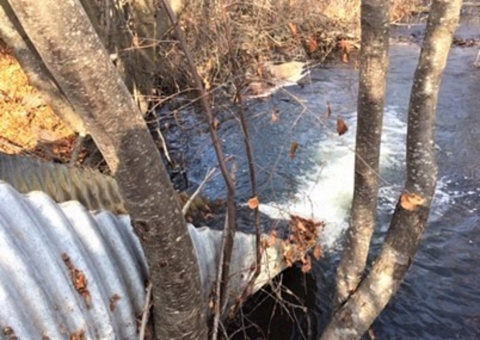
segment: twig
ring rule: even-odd
[[[161,131],[160,126],[160,118],[156,109],[152,111],[156,119],[156,130],[157,134],[160,139],[162,143],[162,148],[169,164],[173,165],[172,159],[171,159],[167,144],[165,139]]]
[[[174,13],[171,8],[169,1],[162,0],[162,2],[174,29],[180,46],[185,55],[189,68],[196,86],[199,92],[204,113],[208,121],[210,134],[216,154],[219,166],[227,188],[227,216],[226,225],[224,230],[224,234],[226,242],[222,273],[222,280],[217,283],[223,285],[220,294],[220,306],[223,306],[227,295],[227,287],[230,269],[230,262],[233,249],[235,229],[235,182],[231,175],[229,174],[222,149],[221,142],[217,134],[218,124],[215,123],[215,119],[208,99],[208,95],[206,91],[201,78],[198,72],[192,55],[188,47],[185,36]]]
[[[222,16],[224,23],[225,34],[228,46],[228,53],[232,69],[235,88],[237,89],[236,97],[238,105],[241,127],[243,132],[249,168],[251,186],[252,196],[258,198],[258,194],[254,160],[253,155],[253,151],[249,135],[248,123],[245,116],[239,73],[240,75],[240,69],[234,54],[234,49],[231,36],[230,27],[226,11],[226,4],[222,0]],[[235,315],[238,311],[244,300],[250,295],[255,282],[260,273],[261,267],[262,252],[261,241],[261,233],[259,207],[254,207],[254,215],[256,235],[256,263],[255,270],[251,278],[234,308],[230,316]]]
[[[205,185],[213,176],[215,172],[215,169],[210,169],[207,173],[204,179],[200,184],[199,186],[186,202],[182,209],[183,216],[184,214],[185,216],[191,204],[194,199],[201,191]]]
[[[73,150],[69,164],[70,166],[74,166],[76,163],[80,154],[81,148],[82,150],[83,141],[85,140],[85,136],[83,134],[79,134],[74,144]]]
[[[212,340],[217,340],[218,336],[218,330],[220,323],[220,319],[222,307],[221,294],[222,285],[218,283],[222,281],[223,271],[224,253],[226,242],[225,243],[226,234],[224,233],[222,237],[222,242],[220,252],[220,256],[217,274],[215,289],[214,315],[212,334]],[[225,228],[227,228],[228,218],[228,212],[227,210],[225,221]]]
[[[147,291],[144,308],[143,309],[142,319],[138,338],[140,340],[144,340],[147,323],[149,316],[151,301],[152,284],[150,281],[147,287]]]

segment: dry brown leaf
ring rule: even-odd
[[[91,308],[91,296],[87,284],[87,279],[84,273],[80,270],[75,267],[72,262],[68,254],[64,253],[62,255],[62,259],[67,267],[73,284],[78,293],[83,296],[86,302],[87,308]]]
[[[257,75],[261,78],[265,77],[264,76],[263,71],[263,67],[259,66],[258,68],[257,66]]]
[[[87,285],[87,281],[86,277],[83,272],[77,269],[74,269],[74,275],[75,285],[76,289],[80,291],[86,289]]]
[[[85,330],[81,329],[75,332],[70,334],[69,336],[69,340],[85,340],[86,338],[85,334]]]
[[[343,52],[348,53],[350,52],[352,48],[352,44],[348,41],[344,39],[343,39],[339,41],[338,46]]]
[[[272,122],[276,123],[278,120],[278,115],[279,111],[278,110],[274,110],[271,115],[272,121]]]
[[[319,260],[322,254],[322,248],[320,244],[317,244],[314,249],[313,251],[313,255],[316,260]]]
[[[309,37],[308,42],[308,48],[310,53],[312,53],[316,51],[318,47],[318,44],[315,38],[311,37]]]
[[[291,32],[292,36],[296,38],[298,35],[298,31],[296,25],[293,23],[288,23],[288,26]]]
[[[327,101],[327,118],[330,118],[332,114],[332,111],[329,101]]]
[[[413,193],[412,194],[404,192],[401,196],[400,203],[402,207],[406,210],[410,211],[414,211],[418,209],[419,207],[425,203],[425,198],[417,194]]]
[[[118,294],[114,294],[110,299],[110,310],[113,312],[115,309],[118,301],[121,299],[119,295]]]
[[[269,244],[271,247],[275,246],[275,245],[277,241],[277,237],[276,233],[274,234],[272,233],[269,238]]]
[[[307,230],[303,222],[302,221],[298,221],[297,226],[299,230],[303,232],[307,232]]]
[[[135,34],[132,40],[132,42],[133,46],[138,47],[140,47],[140,40],[138,36],[138,35]]]
[[[247,205],[250,209],[254,210],[258,208],[259,204],[259,200],[257,196],[255,196],[248,200]]]
[[[207,78],[204,78],[203,81],[204,86],[205,90],[206,91],[210,91],[211,87],[211,84]]]
[[[299,143],[295,142],[293,142],[290,147],[289,154],[290,159],[294,159],[296,152],[299,146]]]
[[[310,271],[312,267],[311,263],[311,259],[308,257],[304,258],[306,259],[302,259],[303,264],[301,268],[301,270],[304,274],[305,273],[311,272]]]
[[[212,124],[214,129],[217,130],[218,130],[218,129],[220,125],[220,120],[219,122],[218,118],[215,117]]]
[[[344,63],[348,63],[349,61],[349,54],[352,48],[352,44],[349,42],[343,39],[338,43],[338,47],[343,51],[342,60]]]
[[[337,131],[340,136],[344,134],[348,131],[348,127],[344,121],[341,117],[338,117],[337,120]]]
[[[295,252],[293,246],[289,244],[285,243],[283,249],[284,260],[285,262],[288,267],[292,266],[295,261]]]

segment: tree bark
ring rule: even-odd
[[[355,183],[352,210],[351,225],[346,235],[346,242],[341,261],[337,270],[336,291],[333,303],[333,309],[336,310],[356,290],[365,269],[371,238],[376,225],[378,186],[379,158],[385,95],[389,62],[388,52],[389,32],[389,1],[379,0],[362,0],[361,5],[361,48],[359,86],[357,107],[358,113],[355,155]]]
[[[169,21],[165,16],[164,11],[155,0],[132,0],[128,1],[118,0],[80,0],[102,42],[109,53],[115,56],[115,62],[117,69],[130,92],[134,95],[135,100],[143,113],[147,111],[153,90],[157,65],[158,43],[169,28]],[[174,7],[179,12],[182,8],[183,2],[179,0],[172,0]]]
[[[419,245],[429,213],[437,178],[437,168],[435,156],[435,124],[437,100],[442,76],[446,63],[454,32],[458,24],[462,0],[439,0],[433,2],[428,21],[426,34],[415,75],[409,107],[407,142],[407,178],[404,191],[397,204],[383,247],[375,262],[371,271],[356,290],[333,316],[321,339],[325,340],[358,339],[364,334],[398,289],[411,263]]]
[[[43,64],[38,54],[26,35],[7,1],[8,0],[0,0],[0,37],[9,47],[22,67],[32,85],[39,90],[44,100],[65,123],[74,131],[83,137],[87,134],[86,128],[81,118],[76,114],[68,101],[58,87],[50,73]]]
[[[192,243],[176,195],[160,157],[139,110],[117,72],[81,5],[78,0],[64,1],[46,0],[42,1],[26,0],[11,0],[10,3],[17,17],[52,75],[75,109],[83,118],[89,131],[103,154],[114,174],[131,216],[133,225],[143,244],[150,270],[150,277],[153,284],[154,317],[156,336],[160,339],[205,339],[207,335],[205,315],[206,305],[202,298],[198,264]]]

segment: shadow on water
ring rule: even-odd
[[[478,208],[480,201],[480,114],[480,71],[472,66],[478,49],[454,47],[451,51],[439,98],[437,126],[437,153],[440,174],[434,205],[421,247],[399,291],[375,323],[373,329],[378,339],[476,339],[480,337],[479,259],[480,223]],[[311,77],[317,79],[303,89],[295,88],[275,94],[271,100],[250,102],[247,113],[250,126],[260,189],[260,198],[265,212],[277,208],[323,219],[327,224],[323,241],[326,247],[325,257],[315,263],[307,284],[304,276],[292,270],[293,282],[289,289],[305,298],[310,319],[311,339],[316,339],[327,322],[335,275],[335,269],[340,257],[339,241],[348,223],[348,214],[353,184],[353,158],[357,72],[350,69],[321,69]],[[372,258],[378,252],[404,179],[406,118],[412,80],[420,49],[415,43],[392,45],[390,52],[391,60],[381,162],[381,188],[379,194],[379,229],[372,241]],[[171,131],[179,149],[186,154],[188,176],[192,183],[200,183],[208,169],[216,165],[216,159],[205,124],[192,112],[181,112],[183,131]],[[293,313],[279,313],[280,308],[271,300],[269,308],[257,307],[248,316],[250,322],[269,326],[260,333],[253,333],[251,339],[303,339],[308,329],[305,316],[298,316],[301,327],[289,326]],[[219,131],[227,155],[234,156],[237,166],[238,202],[245,202],[250,195],[250,184],[241,131],[234,112],[229,108],[220,113],[221,125]],[[335,136],[335,119],[325,120],[327,100],[332,107],[333,117],[342,116],[350,129],[343,137]],[[210,198],[224,198],[225,190],[221,176],[217,176],[203,192]],[[289,149],[292,142],[298,142],[300,146],[294,159],[289,158]],[[248,212],[244,221],[239,229],[248,228]],[[276,112],[278,120],[272,122],[272,112]],[[269,337],[262,337],[270,327],[271,332]],[[272,319],[272,307],[278,312]],[[466,34],[471,34],[471,28],[466,27]],[[255,302],[264,299],[257,296]]]

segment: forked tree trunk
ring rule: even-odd
[[[133,225],[143,245],[148,260],[153,287],[154,317],[156,336],[160,339],[205,339],[207,335],[205,315],[205,304],[202,298],[198,265],[193,246],[176,196],[160,157],[139,110],[118,74],[79,1],[33,0],[10,0],[11,5],[20,22],[52,75],[74,108],[83,118],[89,131],[103,154],[115,176],[130,213]]]
[[[340,264],[337,270],[336,291],[333,303],[333,309],[335,310],[344,303],[351,293],[355,291],[361,279],[365,269],[371,238],[376,225],[378,186],[379,159],[386,86],[389,61],[388,52],[389,30],[389,1],[379,0],[362,0],[361,5],[361,30],[362,30],[359,84],[357,111],[358,112],[355,155],[355,183],[352,210],[351,225],[347,233],[345,247]]]
[[[446,63],[454,32],[458,24],[462,0],[438,0],[433,2],[428,21],[426,34],[415,75],[409,107],[407,142],[407,178],[404,190],[397,204],[383,247],[370,272],[361,283],[358,288],[334,314],[321,339],[326,340],[347,340],[358,339],[364,334],[398,289],[407,271],[418,248],[429,214],[437,178],[437,168],[435,154],[435,128],[436,108],[441,79]]]

